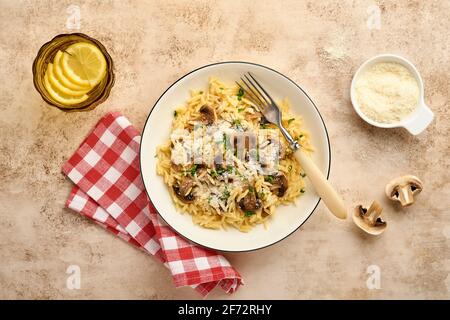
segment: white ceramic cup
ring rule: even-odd
[[[412,63],[406,59],[400,56],[392,54],[382,54],[371,58],[362,64],[356,72],[352,80],[351,87],[351,101],[354,108],[358,115],[369,124],[383,128],[405,127],[411,134],[416,135],[422,132],[432,121],[434,117],[433,113],[424,101],[424,88],[422,79],[418,71]],[[408,69],[415,78],[419,87],[419,100],[417,108],[409,115],[397,122],[393,123],[382,123],[374,121],[365,115],[361,110],[355,95],[355,84],[358,79],[367,69],[380,62],[393,62],[401,64]]]

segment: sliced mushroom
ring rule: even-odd
[[[386,222],[382,220],[380,216],[382,211],[382,207],[380,205],[377,201],[373,201],[369,209],[364,208],[360,205],[356,207],[353,216],[353,220],[356,225],[363,230],[368,233],[373,235],[377,235],[381,234],[385,230],[387,226]]]
[[[195,184],[194,183],[193,179],[186,177],[176,185],[173,186],[173,189],[178,198],[182,201],[186,203],[191,203],[193,202],[195,197],[194,198],[193,189]]]
[[[201,118],[202,122],[208,125],[210,125],[214,123],[216,119],[216,115],[214,109],[211,107],[207,105],[203,105],[200,109]]]
[[[279,197],[283,197],[288,187],[288,181],[286,177],[283,173],[281,173],[274,177],[274,179],[271,183],[271,191],[272,191]]]
[[[251,154],[256,161],[257,155],[257,151],[256,144],[257,146],[256,136],[251,134],[243,133],[236,133],[231,135],[232,146],[231,147],[235,153],[235,154],[239,159],[243,159],[246,161],[250,161]]]
[[[392,200],[400,202],[403,207],[408,206],[414,203],[414,196],[418,194],[422,191],[423,187],[423,183],[418,177],[411,175],[406,175],[394,179],[386,185],[385,192],[387,197]]]
[[[260,199],[258,199],[254,191],[249,191],[245,197],[240,200],[238,204],[241,209],[245,212],[246,211],[254,211],[260,208],[261,208],[261,203]]]

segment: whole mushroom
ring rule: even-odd
[[[271,191],[275,193],[278,197],[283,197],[288,188],[288,181],[286,177],[282,172],[274,177],[274,179],[272,183]]]
[[[408,206],[414,203],[414,196],[418,194],[422,191],[423,187],[423,183],[418,177],[411,175],[405,175],[394,179],[386,185],[385,192],[387,197],[392,200],[400,202],[403,207]]]
[[[378,202],[373,201],[371,205],[368,209],[364,208],[360,205],[356,207],[353,216],[353,220],[356,225],[364,231],[370,234],[374,235],[378,235],[384,232],[387,226],[386,222],[382,220],[380,216],[382,211],[382,208]]]

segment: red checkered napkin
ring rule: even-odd
[[[242,283],[241,277],[225,258],[217,253],[190,243],[176,233],[161,220],[147,196],[141,179],[139,167],[139,153],[140,135],[125,117],[118,112],[110,113],[103,117],[74,154],[63,166],[62,170],[75,184],[67,201],[66,206],[89,218],[130,243],[153,255],[170,270],[176,287],[190,286],[205,296],[218,285],[228,293],[234,292]]]

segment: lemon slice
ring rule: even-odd
[[[89,86],[93,87],[99,83],[105,77],[107,66],[106,60],[103,54],[98,47],[90,43],[82,42],[74,43],[66,49],[61,58],[61,64],[64,74],[73,82],[81,86]]]
[[[61,66],[61,58],[63,54],[63,52],[62,51],[58,51],[54,58],[53,68],[54,74],[57,80],[64,86],[69,89],[76,91],[81,91],[86,90],[91,88],[90,84],[86,86],[86,85],[82,86],[73,82],[65,76]]]
[[[81,90],[73,90],[65,86],[59,81],[55,75],[54,70],[55,69],[52,63],[49,63],[48,66],[47,71],[48,75],[48,79],[52,87],[56,89],[59,92],[61,92],[67,95],[74,96],[81,96],[88,92],[90,90],[89,88]]]
[[[78,104],[87,100],[89,97],[87,94],[77,95],[76,96],[72,95],[68,95],[64,93],[59,91],[51,85],[50,81],[49,80],[49,66],[44,76],[44,86],[47,91],[54,100],[64,105],[73,105]]]

